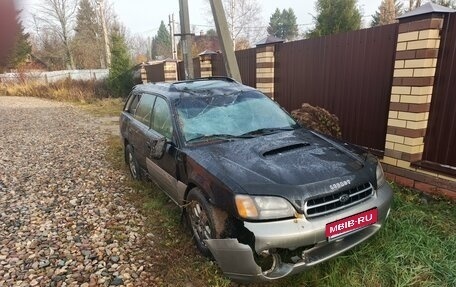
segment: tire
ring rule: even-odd
[[[212,255],[204,240],[218,238],[214,224],[217,219],[215,216],[215,207],[208,202],[199,188],[194,188],[189,193],[187,197],[187,207],[185,208],[185,212],[187,220],[197,247],[202,254],[207,257],[212,258]]]
[[[125,149],[125,160],[128,166],[130,173],[131,177],[135,180],[141,180],[140,168],[136,159],[133,148],[130,144],[127,144],[127,145]]]

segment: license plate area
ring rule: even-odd
[[[326,224],[326,236],[329,242],[330,241],[334,240],[364,228],[377,222],[378,214],[378,208],[374,208],[345,218]]]

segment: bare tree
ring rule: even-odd
[[[148,59],[149,49],[148,39],[138,34],[131,35],[131,36],[127,34],[127,38],[126,41],[132,57],[133,63],[137,64],[143,62],[147,62]]]
[[[242,39],[244,43],[246,38],[250,40],[257,35],[259,30],[264,30],[259,23],[261,23],[261,7],[257,0],[222,0],[228,24],[229,30],[233,41],[233,45],[236,49],[236,42]],[[212,12],[210,9],[210,5],[207,6],[209,7],[205,13],[209,15],[210,23],[213,24]]]
[[[382,1],[378,9],[372,17],[373,18],[371,24],[372,27],[381,25],[385,25],[397,22],[396,18],[401,15],[403,11],[402,6],[403,8],[403,3],[399,0],[382,0]]]
[[[416,8],[421,6],[421,0],[409,0],[409,11],[410,11]]]
[[[69,68],[74,69],[74,63],[71,50],[71,45],[70,43],[73,31],[78,2],[75,0],[41,0],[41,4],[38,4],[37,11],[36,20],[41,23],[42,28],[45,29],[45,33],[51,32],[57,35],[65,51],[65,61]]]

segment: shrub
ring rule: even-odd
[[[93,80],[87,81],[66,79],[53,83],[46,84],[42,82],[30,81],[22,81],[15,83],[6,83],[0,84],[0,95],[13,96],[24,96],[44,98],[62,101],[70,101],[88,103],[104,98],[110,97],[110,92],[105,81],[97,81]]]
[[[341,136],[341,131],[338,117],[335,115],[330,113],[326,110],[320,107],[315,107],[305,102],[300,109],[295,110],[291,112],[292,115],[300,124],[318,132],[338,138],[342,137]]]

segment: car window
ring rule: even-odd
[[[150,121],[152,109],[156,96],[155,96],[148,94],[143,94],[136,109],[134,116],[136,119],[149,127],[150,125]]]
[[[141,96],[140,94],[133,94],[129,100],[126,111],[132,114],[135,114],[136,110],[137,107]]]
[[[153,117],[152,124],[152,128],[159,133],[169,139],[173,138],[172,137],[172,133],[173,129],[172,124],[170,111],[169,107],[167,103],[163,98],[157,97],[154,107]]]

